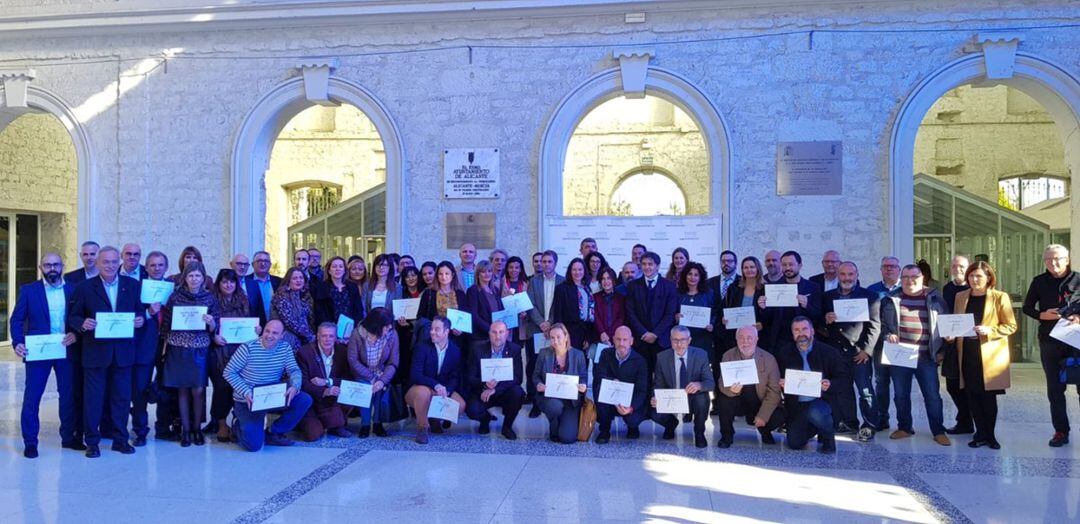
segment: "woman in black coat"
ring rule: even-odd
[[[359,288],[354,285],[350,285],[346,276],[346,263],[343,258],[335,256],[328,261],[325,266],[326,279],[322,281],[313,281],[311,287],[314,303],[314,322],[317,326],[325,321],[337,324],[340,314],[350,318],[358,325],[364,319],[364,309]]]
[[[587,353],[589,336],[593,329],[595,309],[595,303],[585,278],[586,272],[584,261],[580,258],[574,258],[569,264],[566,273],[567,277],[565,281],[555,286],[554,296],[551,309],[551,322],[564,324],[569,332],[571,346]]]

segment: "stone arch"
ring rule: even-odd
[[[562,180],[567,148],[571,137],[582,119],[593,109],[607,101],[624,94],[624,80],[618,67],[596,74],[572,90],[557,106],[544,132],[541,143],[539,161],[539,200],[538,204],[539,246],[548,245],[546,217],[561,217],[563,212],[562,192],[563,188]],[[645,94],[662,97],[686,112],[696,123],[706,146],[709,159],[710,191],[710,215],[721,218],[721,245],[729,246],[731,242],[732,221],[730,216],[731,180],[730,174],[732,159],[728,127],[716,107],[702,89],[674,72],[649,65],[643,77]]]
[[[918,84],[901,107],[891,133],[889,168],[891,189],[889,201],[891,212],[891,252],[903,260],[913,260],[914,204],[913,161],[915,141],[922,120],[933,104],[948,91],[962,85],[987,81],[987,66],[983,54],[969,54],[954,61],[933,72]],[[1013,76],[993,81],[1019,89],[1042,105],[1053,117],[1064,145],[1066,166],[1071,174],[1071,206],[1075,211],[1080,205],[1080,177],[1077,172],[1080,162],[1080,79],[1062,67],[1046,59],[1028,53],[1016,52]],[[1073,211],[1071,219],[1071,230],[1080,232],[1080,212]],[[1072,235],[1072,251],[1080,249],[1080,235]]]
[[[265,176],[274,142],[283,128],[293,117],[314,103],[307,98],[303,77],[296,77],[277,86],[258,101],[245,117],[234,144],[231,168],[231,252],[251,253],[262,248],[265,236],[264,221],[266,209]],[[386,227],[387,249],[393,251],[407,250],[403,228],[405,222],[403,201],[404,153],[399,130],[386,108],[372,93],[358,85],[331,75],[327,84],[327,97],[331,101],[355,106],[371,120],[383,142],[386,164]]]

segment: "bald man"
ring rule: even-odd
[[[644,358],[632,350],[633,335],[629,327],[621,326],[615,330],[612,340],[614,347],[604,349],[594,370],[594,396],[598,399],[602,390],[602,383],[604,379],[633,384],[634,388],[630,405],[614,405],[596,402],[599,431],[595,443],[602,444],[609,442],[611,425],[616,416],[621,417],[627,426],[627,439],[637,439],[640,435],[638,427],[646,417],[646,407],[648,380],[648,365]]]
[[[719,420],[721,431],[721,438],[717,445],[722,448],[730,448],[734,439],[734,420],[736,416],[753,417],[753,425],[757,429],[764,444],[776,444],[772,432],[783,424],[784,412],[781,403],[783,396],[779,383],[780,375],[777,362],[773,355],[757,347],[759,337],[757,329],[752,326],[743,326],[736,331],[736,348],[729,349],[721,358],[721,364],[744,360],[754,360],[757,373],[757,384],[744,386],[741,382],[724,383],[722,373],[719,382],[721,394],[719,398]]]
[[[766,273],[764,280],[766,284],[774,284],[783,283],[782,281],[784,277],[781,266],[781,253],[776,250],[770,250],[765,254],[764,259]]]

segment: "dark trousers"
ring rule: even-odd
[[[1068,386],[1060,381],[1060,361],[1071,355],[1071,350],[1062,343],[1048,337],[1044,339],[1040,337],[1039,341],[1042,366],[1046,377],[1047,387],[1047,397],[1050,405],[1051,419],[1055,432],[1063,433],[1067,435],[1070,431],[1065,394]],[[1076,386],[1078,397],[1080,399],[1080,385]]]
[[[533,341],[533,337],[529,336],[525,344],[526,350],[526,365],[525,369],[526,377],[526,387],[527,397],[534,400],[537,395],[536,386],[533,376],[538,356]]]
[[[762,403],[757,394],[755,387],[747,386],[742,389],[739,395],[732,397],[722,394],[719,398],[719,421],[722,439],[730,441],[735,436],[734,421],[736,417],[756,417]],[[769,432],[776,430],[784,423],[784,412],[782,407],[778,406],[772,413],[763,430]]]
[[[998,412],[997,398],[997,394],[983,391],[974,391],[969,389],[965,391],[976,429],[975,440],[996,440],[996,436],[995,431]]]
[[[688,396],[688,401],[690,412],[692,416],[695,436],[703,436],[705,432],[705,425],[708,415],[710,405],[709,392],[703,391]],[[666,414],[654,413],[653,418],[654,422],[666,428],[673,428],[678,426],[681,417],[671,414]]]
[[[132,367],[131,423],[133,432],[136,436],[145,438],[149,432],[148,409],[148,399],[147,392],[152,380],[154,365],[143,365],[137,364]]]
[[[224,365],[228,363],[228,358],[217,358],[224,355],[216,355],[208,361],[208,372],[210,381],[212,385],[212,392],[209,423],[226,420],[233,403],[232,397],[234,388],[223,377]],[[215,353],[226,352],[227,348],[212,346],[211,351]]]
[[[969,407],[969,395],[960,388],[960,382],[959,378],[953,378],[945,377],[946,389],[957,410],[955,421],[958,428],[966,429],[973,427],[973,413],[971,407]]]
[[[613,422],[616,417],[621,417],[628,429],[637,428],[646,418],[646,410],[644,405],[627,415],[619,415],[615,405],[596,403],[598,429],[600,434],[610,434],[610,430]]]
[[[876,430],[883,430],[888,428],[890,423],[890,416],[889,412],[890,400],[890,389],[891,381],[890,366],[883,365],[879,361],[875,361],[873,365],[873,394],[874,400],[871,420]]]
[[[538,402],[541,410],[548,420],[549,424],[549,436],[556,438],[559,442],[569,444],[577,441],[580,411],[580,405],[574,406],[571,400],[548,398],[541,393],[533,401]]]
[[[831,403],[834,414],[834,422],[838,424],[842,423],[852,429],[860,428],[858,412],[862,412],[864,426],[876,426],[877,416],[874,406],[873,364],[869,361],[859,364],[854,363],[855,352],[845,352],[842,357],[843,364],[847,371],[846,376],[839,380],[833,380],[830,389],[835,388]]]
[[[21,430],[25,446],[37,446],[40,427],[39,414],[40,403],[51,372],[55,371],[59,401],[60,435],[63,443],[73,443],[76,438],[76,418],[73,388],[72,366],[67,359],[26,362],[25,386],[21,414]]]
[[[68,359],[70,370],[71,386],[74,415],[73,428],[73,440],[79,442],[83,442],[84,414],[84,376],[82,365],[81,348],[77,342],[68,348]]]
[[[708,354],[715,385],[713,392],[712,405],[713,410],[719,411],[721,398],[724,396],[721,390],[721,369],[720,365],[723,353],[727,350],[719,347],[721,344],[718,340],[714,342],[713,350]],[[722,325],[718,329],[724,329]]]
[[[646,359],[648,367],[648,371],[649,387],[651,388],[656,369],[657,354],[665,349],[656,343],[648,344],[638,339],[633,344],[633,349]]]
[[[120,442],[126,442],[130,436],[127,429],[130,404],[132,371],[130,366],[119,367],[113,364],[106,367],[84,367],[84,423],[85,441],[88,446],[98,446],[102,436],[99,430],[104,407],[108,402],[110,418],[109,425],[113,434],[109,436]]]
[[[480,392],[474,392],[467,398],[466,413],[469,418],[475,420],[481,420],[489,408],[498,407],[502,409],[505,419],[502,428],[511,428],[524,402],[525,394],[524,390],[518,386],[513,386],[500,393],[493,394],[485,404],[480,398]]]
[[[301,419],[298,426],[306,441],[312,442],[322,438],[326,431],[345,427],[347,419],[346,412],[352,407],[335,403],[329,406],[323,405],[313,405]]]
[[[159,391],[161,394],[156,403],[156,419],[154,424],[155,434],[166,434],[171,432],[170,428],[174,422],[178,422],[179,413],[178,394],[176,388],[168,388],[164,386],[164,362],[163,355],[159,354],[157,361],[154,381],[158,384]]]
[[[787,446],[792,449],[801,449],[806,446],[812,436],[817,435],[819,442],[826,442],[834,439],[835,434],[832,410],[828,402],[820,398],[809,402],[802,402],[796,401],[787,406]]]
[[[279,412],[283,414],[270,425],[270,432],[281,435],[294,429],[312,405],[312,398],[306,393],[300,390],[288,406],[282,409],[256,412],[250,411],[246,402],[242,401],[235,401],[233,406],[235,435],[240,446],[248,451],[258,451],[263,447],[265,440],[265,425],[267,412]]]

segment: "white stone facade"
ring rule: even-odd
[[[648,43],[654,51],[649,65],[676,75],[705,93],[727,125],[729,194],[712,194],[712,209],[727,209],[730,249],[759,256],[768,248],[800,249],[807,257],[807,273],[817,272],[817,255],[833,247],[876,276],[877,258],[910,241],[900,238],[904,181],[893,180],[893,127],[916,86],[957,58],[981,54],[976,35],[988,28],[1080,24],[1076,3],[1065,1],[1016,6],[1014,2],[983,1],[958,4],[895,2],[723,8],[707,9],[708,2],[649,3],[645,24],[625,24],[623,14],[636,8],[561,7],[502,17],[396,18],[380,23],[346,18],[332,23],[296,21],[299,27],[198,29],[186,24],[152,30],[40,35],[0,31],[0,63],[35,68],[33,85],[65,101],[87,136],[93,162],[79,176],[91,178],[86,233],[104,243],[134,242],[175,255],[187,243],[199,246],[208,260],[224,263],[232,246],[233,150],[246,117],[264,95],[293,77],[305,57],[336,57],[332,76],[362,87],[381,103],[399,131],[402,156],[399,183],[404,235],[387,241],[422,260],[456,257],[443,247],[445,212],[490,211],[497,213],[497,244],[515,253],[529,254],[539,247],[540,142],[559,102],[595,74],[618,67],[613,48]],[[843,196],[778,198],[775,180],[775,143],[801,140],[843,140]],[[501,152],[503,196],[495,201],[446,200],[441,196],[442,149],[458,147],[499,147]],[[1076,28],[1023,29],[1018,51],[1060,68],[1064,77],[1080,78],[1080,32]]]

